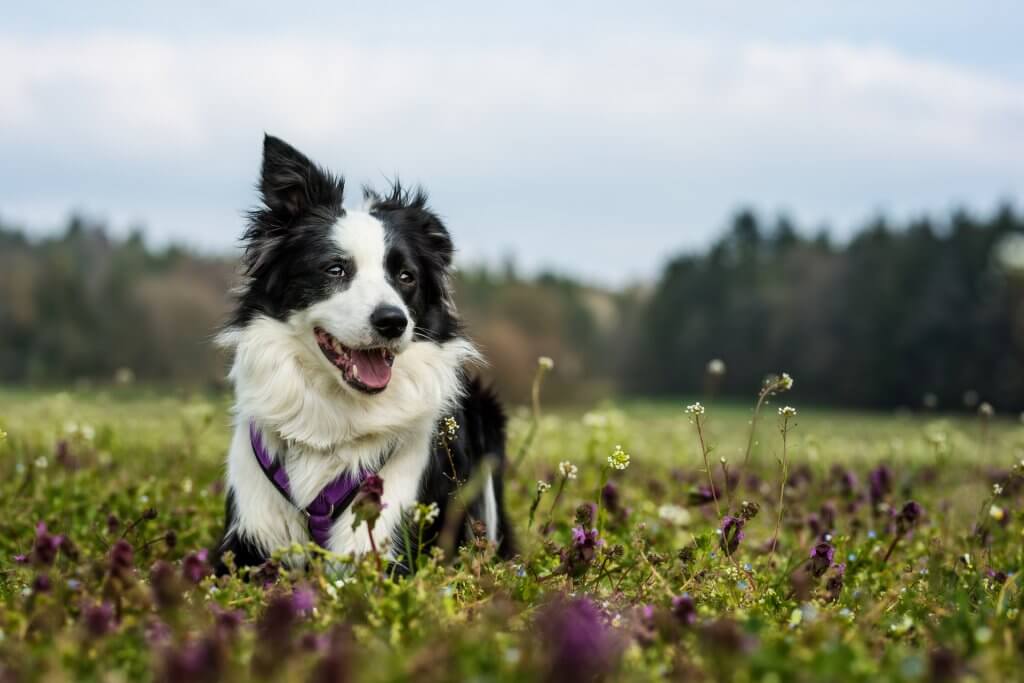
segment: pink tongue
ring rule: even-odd
[[[392,370],[379,350],[352,350],[351,355],[351,361],[358,369],[358,380],[368,388],[379,389],[386,387],[390,380]]]

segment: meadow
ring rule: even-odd
[[[223,505],[222,464],[230,423],[228,396],[184,396],[140,389],[56,392],[0,391],[0,681],[248,680],[383,681],[576,681],[603,680],[871,681],[1020,680],[1024,649],[1018,570],[1022,562],[1024,428],[1016,416],[992,415],[986,406],[956,415],[836,412],[800,405],[799,378],[791,391],[778,379],[750,426],[754,405],[702,399],[594,405],[586,409],[514,409],[509,444],[508,502],[516,525],[519,556],[503,563],[483,538],[452,556],[417,556],[418,572],[400,578],[387,563],[326,555],[309,546],[307,569],[291,570],[279,562],[239,575],[213,578],[206,552],[220,532]]]

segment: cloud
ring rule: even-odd
[[[634,237],[664,250],[682,241],[676,232],[667,236],[666,213],[719,222],[735,201],[765,199],[827,212],[818,199],[822,192],[862,211],[892,199],[918,171],[939,183],[925,201],[947,201],[965,191],[964,176],[972,176],[995,192],[1020,191],[1024,154],[1018,133],[1024,121],[1024,83],[957,65],[908,56],[890,48],[841,42],[789,43],[635,34],[582,43],[547,44],[375,43],[312,38],[223,35],[178,41],[146,33],[22,38],[0,35],[0,143],[9,158],[0,174],[0,209],[17,214],[18,208],[91,204],[120,215],[137,210],[156,227],[171,216],[194,215],[191,225],[219,222],[245,206],[262,130],[275,132],[358,180],[376,181],[398,169],[441,189],[449,216],[513,231],[500,242],[539,262],[548,256],[530,245],[556,228],[565,237],[602,229],[605,248],[624,219],[637,221]],[[468,232],[469,247],[493,255],[493,234]],[[850,187],[845,193],[821,186],[822,173]],[[503,210],[497,221],[488,209]]]

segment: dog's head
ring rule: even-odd
[[[442,221],[428,209],[423,191],[406,192],[396,183],[385,196],[366,189],[362,210],[343,209],[344,181],[314,164],[303,154],[277,137],[265,136],[259,188],[263,205],[252,213],[245,239],[244,267],[246,278],[230,328],[241,329],[261,315],[282,322],[316,356],[319,369],[335,376],[348,389],[361,395],[383,392],[391,380],[393,366],[413,341],[446,342],[460,331],[451,301],[448,276],[453,254],[453,244]]]

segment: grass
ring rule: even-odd
[[[544,414],[534,426],[531,407],[513,412],[509,453],[535,432],[525,458],[507,485],[522,556],[503,564],[482,540],[452,558],[422,557],[412,578],[387,578],[372,559],[338,558],[305,547],[311,565],[298,572],[276,563],[249,577],[211,578],[203,551],[217,538],[223,514],[222,459],[229,437],[227,397],[166,397],[154,392],[45,394],[9,389],[0,393],[0,521],[0,680],[373,680],[715,680],[950,680],[962,674],[985,680],[1017,679],[1024,645],[1017,574],[1022,562],[1021,459],[1024,455],[1024,427],[1008,419],[843,413],[799,406],[798,395],[775,397],[761,413],[749,468],[743,469],[751,407],[706,400],[702,425],[715,487],[713,498],[694,420],[683,411],[689,401],[629,403]],[[782,443],[777,412],[783,398],[799,408],[787,434],[788,481],[779,507]],[[619,444],[631,457],[627,470],[611,469],[606,461]],[[578,478],[565,479],[558,468],[563,460],[578,466]],[[731,522],[722,537],[714,497]],[[770,541],[781,518],[777,548]],[[538,479],[552,488],[538,494]]]

